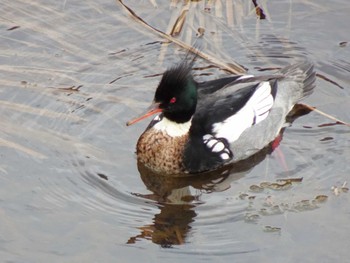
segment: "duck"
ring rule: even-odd
[[[274,74],[257,76],[251,75],[235,75],[203,82],[196,81],[192,73],[192,63],[181,62],[165,71],[156,89],[153,101],[150,106],[139,116],[127,122],[127,127],[150,116],[155,115],[144,132],[139,137],[136,147],[137,160],[153,172],[166,175],[187,174],[194,174],[212,171],[224,166],[244,160],[260,151],[272,142],[287,125],[286,118],[294,105],[312,93],[315,87],[316,74],[312,62],[306,60],[286,66]]]

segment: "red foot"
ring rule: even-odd
[[[279,145],[282,139],[282,135],[280,134],[279,134],[272,143],[272,150],[274,151]]]
[[[286,172],[287,171],[289,170],[283,153],[280,148],[277,148],[279,145],[282,139],[282,135],[280,134],[279,134],[272,143],[272,150],[275,151],[276,151],[277,157],[277,158],[280,162],[280,163]]]

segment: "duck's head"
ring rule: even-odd
[[[127,123],[128,126],[156,113],[162,112],[165,118],[176,123],[184,123],[189,121],[195,112],[197,103],[197,84],[191,74],[191,67],[187,64],[183,63],[168,70],[164,73],[155,93],[155,96],[152,105],[139,117],[132,120]]]

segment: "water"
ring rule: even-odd
[[[301,117],[285,130],[280,146],[273,153],[263,153],[230,171],[223,171],[192,178],[167,178],[156,176],[137,166],[134,150],[137,139],[148,123],[126,127],[125,123],[149,105],[161,74],[165,69],[186,56],[186,51],[172,44],[166,44],[163,39],[132,19],[117,1],[5,1],[0,11],[0,107],[1,117],[0,140],[0,257],[3,262],[146,262],[187,260],[191,261],[240,262],[346,262],[349,257],[349,195],[346,191],[349,178],[349,128],[314,112]],[[284,1],[272,2],[258,1],[267,19],[258,21],[251,1],[191,2],[183,30],[178,38],[190,45],[195,42],[197,28],[205,28],[204,36],[196,42],[204,51],[226,62],[235,61],[253,73],[270,73],[268,69],[285,66],[303,57],[313,60],[319,75],[316,90],[305,102],[342,120],[350,121],[349,92],[350,52],[346,27],[349,22],[350,4],[344,0],[334,2]],[[125,1],[127,5],[152,26],[169,33],[184,5],[176,1],[157,3],[151,1]],[[198,59],[194,71],[196,79],[203,81],[226,75],[225,71],[211,67],[212,63]],[[303,179],[295,182],[277,181],[286,178]]]

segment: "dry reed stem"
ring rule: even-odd
[[[346,126],[350,127],[350,123],[345,122],[333,116],[323,112],[312,106],[305,104],[299,104],[306,108],[319,114],[330,119],[339,123]]]
[[[124,4],[122,0],[117,0],[117,2],[121,4],[124,8],[136,21],[149,29],[153,31],[158,35],[166,39],[191,52],[204,59],[213,63],[219,67],[237,75],[242,74],[246,72],[244,68],[241,67],[241,66],[234,62],[230,62],[230,64],[227,64],[221,61],[216,58],[196,49],[189,45],[153,27],[147,23],[140,17],[130,8]]]

